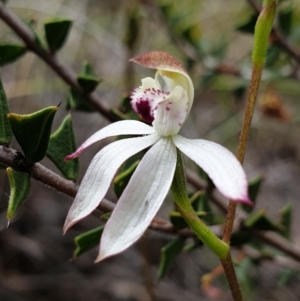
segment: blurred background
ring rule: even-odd
[[[123,99],[146,76],[153,76],[154,72],[129,63],[129,58],[151,50],[159,50],[167,52],[178,58],[187,68],[195,85],[195,96],[194,105],[189,118],[182,130],[183,135],[190,138],[200,138],[216,141],[236,153],[248,85],[251,72],[251,54],[254,11],[247,0],[189,0],[185,1],[165,0],[109,0],[51,0],[11,0],[6,4],[10,10],[25,22],[33,19],[37,33],[43,35],[45,22],[53,17],[68,18],[74,22],[65,46],[56,55],[72,70],[79,74],[83,62],[87,61],[92,65],[97,76],[103,80],[96,92],[104,104],[110,108],[118,107]],[[63,236],[62,226],[72,199],[33,180],[31,196],[18,213],[16,218],[6,230],[6,210],[9,192],[9,186],[5,171],[0,171],[0,301],[49,301],[118,300],[122,301],[217,300],[231,300],[224,276],[218,276],[209,292],[201,287],[200,278],[218,266],[218,260],[204,247],[180,254],[162,279],[157,281],[157,273],[160,257],[160,249],[175,237],[148,229],[142,239],[127,251],[100,264],[94,264],[97,248],[80,256],[75,260],[71,260],[75,246],[73,240],[79,234],[100,225],[99,212],[85,219]],[[264,209],[271,218],[276,218],[283,206],[289,202],[293,205],[291,235],[295,245],[300,245],[299,227],[300,161],[299,125],[300,121],[300,55],[297,61],[271,37],[271,44],[254,117],[244,166],[249,180],[262,174],[264,179],[256,201],[256,210]],[[29,52],[13,63],[3,66],[2,71],[3,82],[11,111],[17,113],[29,113],[51,105],[62,104],[55,118],[53,130],[57,128],[67,113],[66,109],[68,85],[34,54]],[[300,300],[300,267],[296,263],[292,268],[268,261],[250,265],[246,258],[240,263],[240,281],[247,300]],[[300,52],[300,2],[295,0],[280,1],[278,18],[276,24],[285,40]],[[94,132],[109,122],[98,113],[73,110],[72,116],[77,143],[81,143]],[[107,141],[93,146],[81,156],[79,183],[92,157]],[[12,30],[0,19],[0,42],[22,43]],[[172,199],[168,198],[158,216],[167,219],[172,206]],[[58,173],[56,167],[47,158],[41,163]],[[116,202],[116,195],[111,191],[107,198]],[[187,165],[197,172],[194,165],[187,161]],[[11,146],[20,149],[15,141]]]

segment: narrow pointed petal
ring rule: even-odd
[[[193,84],[184,66],[175,58],[167,53],[159,51],[152,51],[136,57],[132,58],[130,61],[137,63],[142,66],[147,68],[156,69],[159,71],[156,73],[170,78],[178,85],[183,87],[187,91],[189,102],[188,112],[190,111],[193,101],[194,95],[194,91]]]
[[[127,186],[119,200],[111,216],[106,225],[101,239],[100,248],[100,252],[96,262],[98,262],[108,257],[119,253],[126,249],[139,239],[147,228],[156,214],[168,192],[172,182],[176,165],[176,149],[170,138],[161,138],[146,154],[141,161]]]
[[[122,120],[124,121],[119,121],[111,124],[103,128],[95,133],[89,138],[73,153],[67,156],[66,156],[65,160],[69,160],[73,159],[77,157],[88,147],[96,142],[109,137],[120,135],[145,135],[154,133],[153,127],[139,121],[133,120]]]
[[[233,154],[225,148],[218,144],[210,141],[197,139],[195,140],[187,139],[178,135],[173,137],[174,144],[187,156],[202,168],[209,176],[214,183],[216,187],[223,195],[232,200],[245,203],[252,204],[248,196],[248,186],[246,176],[241,165]]]
[[[119,140],[103,148],[93,159],[83,179],[78,192],[67,216],[64,227],[64,232],[66,232],[69,228],[92,212],[97,207],[104,197],[108,190],[115,174],[120,166],[129,158],[140,151],[152,145],[159,140],[159,135],[153,134],[148,136],[142,137]]]

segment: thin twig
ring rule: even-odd
[[[5,165],[13,168],[14,170],[29,173],[32,178],[38,181],[44,183],[48,187],[54,188],[54,189],[67,195],[73,198],[76,196],[78,190],[78,186],[73,182],[66,179],[40,164],[41,163],[37,163],[29,165],[25,160],[22,154],[11,148],[0,145],[0,162]],[[161,232],[170,233],[178,233],[172,224],[162,219],[156,217],[153,220],[150,228],[157,230]],[[98,207],[98,209],[105,212],[110,212],[114,210],[115,204],[110,201],[106,199],[103,199]],[[191,231],[182,230],[184,231],[179,231],[179,234],[187,237],[192,236]]]
[[[76,73],[74,72],[61,62],[56,55],[51,53],[47,50],[40,47],[37,43],[35,37],[33,33],[28,26],[24,23],[12,12],[7,8],[5,4],[0,1],[0,18],[16,33],[18,37],[22,39],[28,50],[32,51],[34,53],[39,57],[60,77],[73,89],[84,96],[87,101],[100,113],[107,119],[110,121],[116,121],[116,117],[112,114],[111,115],[110,109],[105,106],[101,101],[99,97],[94,93],[89,94],[85,94],[82,88],[77,81]]]

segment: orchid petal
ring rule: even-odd
[[[156,77],[159,83],[159,76],[163,76],[167,77],[171,79],[175,82],[175,86],[182,86],[187,92],[189,102],[188,109],[188,114],[190,110],[193,102],[194,94],[194,89],[193,84],[185,68],[177,59],[170,55],[164,52],[158,51],[153,51],[144,54],[140,56],[132,58],[130,61],[137,63],[142,66],[148,68],[154,69],[158,69]]]
[[[90,164],[83,179],[75,199],[70,209],[64,225],[64,233],[73,225],[88,215],[97,207],[104,197],[108,190],[115,174],[122,163],[135,154],[157,142],[161,138],[157,135],[153,134],[148,136],[142,137],[119,140],[110,144],[97,153]]]
[[[134,242],[140,238],[149,225],[159,209],[168,192],[172,182],[176,165],[176,149],[170,138],[161,138],[145,155],[136,170],[119,200],[111,216],[106,225],[101,239],[100,248],[100,252],[96,262],[103,260],[103,259],[121,252],[131,246]]]
[[[133,109],[136,113],[140,114],[143,119],[147,122],[152,122],[154,118],[153,110],[157,107],[158,103],[162,101],[166,96],[170,94],[169,92],[165,92],[160,90],[160,88],[157,83],[153,78],[148,77],[143,79],[142,80],[142,85],[134,90],[131,95],[131,105]]]
[[[154,117],[153,126],[155,130],[159,135],[163,136],[176,135],[181,128],[186,118],[188,109],[188,103],[187,99],[186,92],[181,86],[176,86],[176,87],[169,96],[166,97],[165,100],[159,103],[154,111]]]
[[[124,121],[119,121],[111,124],[103,128],[95,133],[89,138],[73,153],[67,156],[66,156],[65,160],[69,160],[73,159],[77,157],[88,147],[96,142],[109,137],[120,135],[142,135],[151,134],[155,132],[153,127],[139,121],[133,120],[122,120]]]
[[[208,175],[214,183],[217,188],[223,195],[232,200],[245,203],[252,204],[248,196],[248,188],[246,176],[241,165],[233,154],[225,148],[216,143],[204,140],[197,139],[195,140],[187,139],[178,135],[173,137],[172,137],[175,145],[186,155],[202,168]]]

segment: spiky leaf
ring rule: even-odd
[[[64,159],[68,154],[73,153],[76,149],[76,143],[73,130],[72,123],[71,115],[67,115],[60,126],[55,133],[51,135],[47,152],[47,155],[50,159],[67,179],[76,180],[78,176],[79,168],[79,162],[78,158],[73,160],[69,160],[65,162]]]
[[[10,193],[8,206],[7,213],[7,217],[8,221],[11,221],[15,216],[17,211],[27,198],[29,196],[31,185],[30,176],[28,173],[15,171],[10,167],[9,166],[6,170],[9,181],[10,187]]]
[[[25,46],[7,43],[1,43],[0,46],[0,66],[3,66],[12,62],[13,62],[19,58],[26,53],[27,49]]]
[[[291,227],[292,221],[292,205],[291,203],[287,203],[280,211],[280,224],[282,227],[281,231],[281,235],[288,239],[290,238]]]
[[[22,149],[24,153],[26,160],[31,163],[41,161],[45,156],[47,151],[51,130],[53,120],[56,112],[59,106],[51,106],[38,111],[31,114],[23,114],[23,115],[12,113],[8,113],[8,118],[13,132],[15,137]]]
[[[256,14],[252,14],[247,20],[241,24],[239,24],[236,28],[236,29],[245,33],[249,33],[253,34],[257,19],[258,16]]]
[[[60,19],[56,18],[49,21],[44,24],[45,32],[45,34],[49,49],[53,52],[55,52],[62,48],[62,47],[65,43],[72,25],[72,21],[68,19]]]
[[[248,185],[248,189],[249,197],[253,203],[254,204],[255,204],[261,185],[264,180],[264,177],[260,175],[251,180]],[[241,205],[242,209],[247,212],[249,213],[253,211],[254,207],[254,206]]]
[[[9,145],[13,137],[13,133],[11,129],[10,124],[8,120],[7,115],[9,111],[7,100],[4,88],[2,83],[1,72],[0,74],[0,145]]]
[[[88,103],[81,94],[76,91],[72,89],[70,89],[67,101],[67,104],[66,109],[70,109],[87,112],[94,112],[94,110],[91,104]]]
[[[74,241],[76,245],[76,248],[73,254],[73,258],[75,258],[82,254],[86,252],[95,246],[98,245],[103,231],[105,226],[101,226],[99,227],[91,230],[79,235],[80,236],[75,237]]]
[[[82,74],[80,74],[77,76],[77,80],[81,87],[83,88],[84,92],[89,93],[95,90],[98,85],[98,84],[102,81],[95,76]]]
[[[158,277],[159,279],[163,278],[167,270],[182,250],[184,246],[185,241],[185,237],[178,237],[170,242],[165,246],[161,249],[161,255],[159,267],[158,272]]]
[[[269,231],[278,231],[279,229],[278,225],[273,222],[272,220],[267,217],[264,210],[259,210],[261,211],[256,212],[251,215],[244,221],[244,225],[249,228],[260,230]]]

